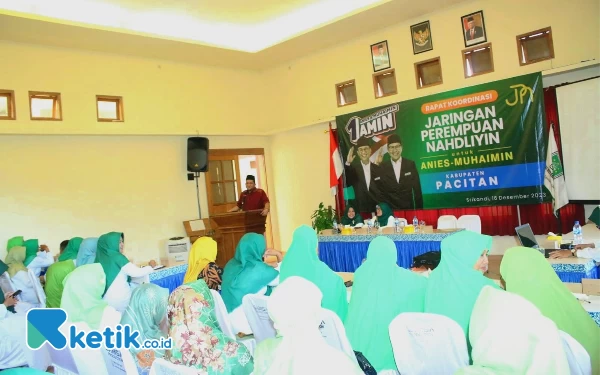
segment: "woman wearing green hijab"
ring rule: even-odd
[[[487,285],[498,288],[494,282],[483,275],[487,270],[488,263],[487,255],[492,245],[492,237],[468,231],[461,231],[444,239],[441,244],[441,262],[429,277],[425,301],[425,312],[438,314],[446,316],[456,321],[464,331],[470,352],[470,346],[468,336],[469,323],[474,305],[482,288]]]
[[[393,215],[393,211],[387,203],[379,203],[376,207],[376,211],[377,221],[380,227],[392,227],[396,224],[394,223],[395,219]]]
[[[73,324],[81,331],[88,332],[93,329],[102,331],[107,327],[115,328],[120,322],[121,314],[107,304],[102,298],[105,287],[106,277],[100,264],[95,263],[77,268],[68,275],[63,282],[64,289],[60,307],[66,311],[68,322]],[[73,358],[81,374],[108,374],[101,350],[93,350],[77,348],[72,350]],[[68,330],[68,324],[63,324],[61,331],[65,334],[64,330]]]
[[[353,227],[358,224],[363,224],[364,222],[363,218],[362,217],[356,210],[352,205],[347,205],[343,216],[341,219],[341,224],[344,225],[348,225]]]
[[[43,268],[47,268],[54,263],[54,259],[47,246],[45,245],[39,245],[39,241],[36,239],[30,239],[23,242],[26,249],[26,258],[24,262],[24,265],[33,272],[36,277],[39,277]]]
[[[46,281],[44,289],[46,296],[46,308],[60,308],[64,288],[63,281],[75,268],[75,264],[73,260],[66,260],[52,264],[48,269],[45,277]]]
[[[515,247],[506,251],[501,263],[500,272],[505,282],[507,291],[520,295],[534,304],[541,312],[545,316],[555,322],[557,327],[570,335],[584,347],[590,356],[592,365],[592,373],[596,375],[600,374],[600,329],[573,295],[557,276],[550,264],[540,252],[531,248]]]
[[[235,333],[243,332],[247,334],[252,333],[241,306],[242,300],[245,295],[254,294],[269,295],[272,287],[279,283],[279,274],[278,270],[264,263],[263,256],[266,249],[266,243],[263,235],[252,233],[247,233],[241,239],[236,248],[235,256],[226,265],[223,272],[221,290],[221,294],[230,317],[231,322]]]
[[[564,375],[571,374],[560,334],[554,322],[542,315],[539,310],[530,302],[518,295],[484,286],[474,306],[470,326],[469,336],[473,346],[472,355],[473,365],[461,368],[455,375],[512,375],[517,374],[540,375]]]
[[[302,277],[315,284],[321,291],[323,295],[322,303],[322,307],[331,310],[337,314],[343,322],[346,317],[348,307],[347,300],[347,292],[342,278],[334,272],[324,263],[319,260],[317,256],[318,239],[314,230],[306,225],[302,225],[296,229],[293,235],[292,243],[281,265],[280,282],[292,276],[297,276]]]
[[[385,370],[397,370],[389,335],[388,327],[394,318],[401,313],[408,312],[423,312],[427,278],[397,266],[397,250],[393,241],[386,237],[380,236],[371,241],[368,249],[366,261],[358,268],[354,275],[354,282],[345,325],[347,336],[354,350],[362,352],[369,361],[378,372]]]
[[[154,284],[148,283],[140,286],[133,291],[129,305],[122,317],[121,322],[122,325],[129,325],[131,329],[140,333],[139,339],[142,343],[147,340],[159,340],[167,337],[167,312],[169,293],[168,289],[160,287]],[[157,358],[163,358],[166,352],[161,349],[152,349],[136,348],[132,346],[129,350],[132,354],[140,375],[148,375],[153,362]]]
[[[128,306],[131,295],[131,288],[128,279],[134,277],[143,277],[153,272],[152,266],[147,266],[140,268],[133,264],[123,255],[124,243],[124,233],[110,232],[99,237],[97,244],[96,257],[96,262],[100,264],[106,276],[106,284],[104,292],[104,300],[106,301],[119,312],[123,313]],[[70,245],[73,240],[69,240]]]
[[[74,260],[77,258],[78,253],[80,246],[83,241],[83,238],[79,237],[75,237],[70,239],[67,246],[63,252],[60,255],[58,259],[59,261],[63,261],[71,259]]]
[[[12,238],[7,241],[7,251],[9,251],[14,247],[19,246],[23,246],[25,245],[24,238],[23,236],[17,236]]]
[[[15,288],[22,291],[21,295],[19,296],[19,300],[24,304],[21,306],[42,307],[44,306],[39,306],[39,301],[35,291],[33,282],[35,281],[30,278],[29,274],[29,270],[25,267],[24,262],[26,255],[26,248],[18,245],[17,247],[13,247],[6,257],[5,262],[8,266],[7,274],[8,273]]]

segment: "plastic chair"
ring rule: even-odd
[[[330,310],[322,308],[322,321],[319,327],[322,336],[329,345],[345,353],[358,365],[358,362],[346,334],[344,326],[337,314]]]
[[[173,364],[161,358],[157,358],[153,363],[149,375],[197,375],[199,371],[194,368],[178,365]]]
[[[222,332],[227,336],[236,341],[236,336],[233,331],[232,327],[230,323],[225,304],[220,294],[216,291],[211,289],[210,291],[213,298],[215,310],[216,317]]]
[[[457,221],[457,228],[463,228],[470,231],[481,234],[481,219],[479,215],[462,215]]]
[[[438,218],[437,225],[437,229],[456,229],[457,227],[457,218],[453,215],[443,215]]]
[[[425,375],[429,374],[444,375],[454,374],[460,368],[469,365],[469,360],[465,335],[462,329],[456,322],[449,318],[441,315],[426,313],[401,313],[390,323],[389,331],[396,364],[400,373],[408,375]]]
[[[576,340],[566,332],[559,330],[563,345],[564,350],[568,361],[571,375],[591,375],[592,371],[591,364],[591,360],[589,355],[585,348]]]
[[[273,322],[270,317],[268,312],[267,303],[269,297],[257,295],[245,295],[242,300],[242,308],[252,330],[257,345],[262,341],[269,338],[274,338],[276,335],[276,331]]]

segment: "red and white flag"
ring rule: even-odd
[[[338,181],[341,176],[343,172],[343,165],[337,141],[332,131],[331,124],[329,125],[330,143],[330,186],[332,195],[337,195],[337,189]]]

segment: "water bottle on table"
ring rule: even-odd
[[[367,233],[370,234],[371,234],[373,225],[373,220],[367,220]]]
[[[335,234],[339,233],[337,220],[334,217],[333,222],[333,233]]]
[[[400,231],[400,222],[399,218],[396,218],[394,222],[395,226],[395,233],[399,233]]]
[[[580,225],[579,221],[575,221],[575,223],[573,227],[573,244],[576,245],[583,243],[582,227]]]
[[[419,221],[416,215],[415,215],[413,219],[413,221],[412,223],[416,234],[419,230]]]

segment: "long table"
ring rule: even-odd
[[[577,258],[563,258],[561,259],[548,259],[556,273],[563,282],[580,283],[582,278],[597,279],[599,278],[599,269],[595,262],[591,259]]]
[[[154,284],[168,289],[170,293],[183,284],[184,277],[187,270],[188,264],[186,263],[173,264],[163,263],[167,267],[152,272],[149,276],[149,281]]]
[[[440,251],[441,241],[456,232],[438,232],[436,233],[406,234],[364,234],[342,235],[323,235],[319,236],[319,256],[320,260],[327,264],[333,271],[340,272],[354,272],[362,263],[363,259],[365,259],[370,241],[379,236],[385,236],[391,239],[395,243],[398,255],[398,265],[404,268],[410,268],[414,257],[430,251]]]

